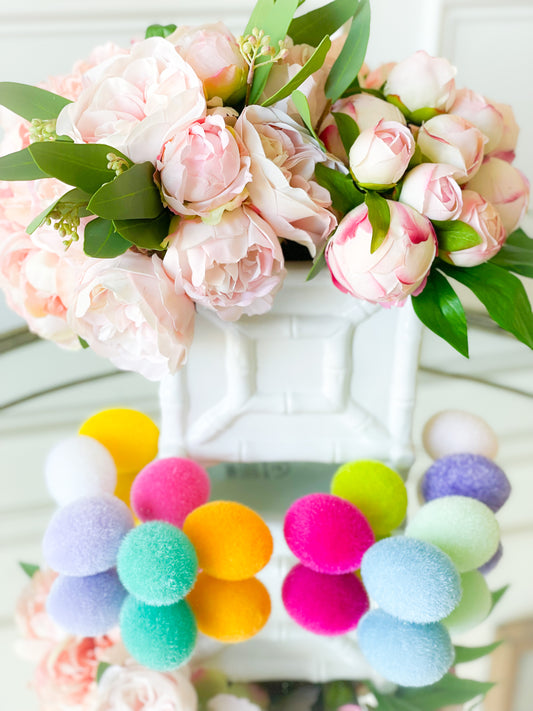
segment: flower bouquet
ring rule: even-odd
[[[226,322],[267,312],[282,285],[290,259],[314,259],[308,278],[327,266],[335,287],[358,298],[387,306],[402,306],[410,296],[419,320],[467,356],[467,323],[461,302],[452,285],[455,280],[473,291],[493,319],[529,347],[533,346],[533,315],[523,286],[514,273],[531,277],[531,242],[518,227],[528,205],[529,183],[512,164],[518,131],[511,108],[455,86],[455,70],[447,60],[419,52],[404,61],[370,71],[363,62],[369,33],[370,13],[368,0],[339,0],[295,18],[298,0],[259,0],[239,39],[221,23],[196,28],[154,25],[127,49],[109,45],[98,49],[68,75],[50,79],[39,88],[7,82],[0,83],[4,135],[0,165],[0,283],[12,308],[26,319],[32,331],[67,348],[89,347],[118,366],[157,380],[184,364],[192,340],[196,308],[207,309]]]

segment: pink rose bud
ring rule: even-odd
[[[484,148],[487,139],[475,126],[462,117],[452,114],[446,114],[437,116],[424,123],[420,128],[417,138],[417,142],[423,154],[432,162],[448,164],[454,167],[453,178],[460,184],[467,182],[478,170],[483,160]]]
[[[501,218],[507,235],[514,231],[519,225],[528,207],[529,201],[529,182],[523,173],[506,161],[495,157],[491,157],[483,163],[480,169],[466,187],[470,190],[474,190],[494,206]]]
[[[350,149],[349,158],[350,168],[356,180],[363,186],[379,186],[392,185],[398,182],[405,172],[415,149],[415,141],[409,129],[397,121],[385,121],[381,120],[376,126],[362,131]]]
[[[408,110],[412,112],[424,108],[432,108],[442,111],[448,111],[455,100],[455,81],[456,69],[447,59],[430,56],[427,52],[420,50],[391,69],[384,90],[385,95],[398,97]]]
[[[442,221],[457,219],[462,209],[462,194],[460,186],[452,177],[454,170],[452,166],[436,163],[423,163],[408,172],[404,179],[399,199],[403,203],[408,204],[429,219]]]
[[[242,99],[245,93],[248,68],[240,51],[236,39],[224,23],[219,22],[197,27],[180,27],[171,35],[167,39],[175,45],[177,50],[186,62],[191,65],[195,72],[202,81],[208,99],[218,96],[225,102],[233,102]]]
[[[506,238],[504,226],[498,213],[493,205],[476,192],[469,190],[463,190],[463,209],[458,219],[470,225],[478,234],[482,240],[480,244],[463,250],[448,253],[444,255],[449,261],[458,266],[467,267],[476,266],[489,260],[499,251]]]
[[[250,157],[242,141],[233,130],[227,127],[223,117],[219,115],[211,115],[190,125],[187,129],[179,132],[164,144],[157,166],[160,172],[162,194],[169,207],[175,212],[182,215],[195,215],[218,222],[225,208],[232,209],[239,206],[246,197],[245,186],[251,180],[250,165]]]
[[[519,133],[519,128],[512,107],[506,104],[492,102],[492,104],[502,116],[504,122],[502,135],[500,141],[491,154],[506,161],[511,162],[514,160],[516,147]]]
[[[502,114],[497,110],[495,106],[481,95],[469,89],[462,89],[457,92],[455,101],[450,110],[451,113],[461,116],[478,128],[488,139],[484,149],[486,153],[490,152],[500,143],[504,127],[504,120]]]
[[[381,65],[371,71],[367,70],[363,77],[360,77],[360,83],[363,88],[379,90],[384,85],[388,78],[392,69],[396,66],[397,62],[389,62]]]
[[[326,248],[326,259],[334,284],[342,291],[367,301],[389,305],[399,305],[411,294],[415,294],[422,289],[437,250],[436,236],[431,222],[409,206],[393,201],[387,201],[390,209],[391,220],[386,238],[375,252],[371,254],[372,229],[368,216],[368,207],[364,203],[346,215]]]
[[[395,121],[404,125],[406,121],[400,110],[392,104],[369,94],[362,93],[347,98],[338,100],[332,107],[331,111],[321,125],[319,137],[324,143],[328,151],[342,159],[347,164],[348,158],[340,137],[333,113],[345,113],[355,121],[360,131],[372,128],[382,120],[389,121]]]

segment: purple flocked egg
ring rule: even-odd
[[[496,551],[496,552],[485,564],[478,568],[479,572],[486,575],[494,569],[498,564],[503,556],[503,548],[501,540]]]

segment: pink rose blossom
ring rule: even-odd
[[[447,253],[446,258],[455,265],[465,267],[476,266],[489,260],[499,251],[506,239],[506,233],[501,219],[494,206],[472,190],[463,190],[463,208],[459,219],[474,228],[481,239],[481,244],[459,251]]]
[[[74,292],[67,314],[67,319],[73,330],[83,338],[97,354],[107,358],[118,368],[137,372],[150,380],[158,380],[168,373],[175,373],[186,360],[187,352],[193,338],[194,306],[188,298],[165,273],[161,260],[155,255],[151,258],[135,252],[129,251],[117,258],[99,260],[86,270],[82,281]]]
[[[362,131],[351,147],[349,154],[349,162],[351,171],[356,180],[363,186],[382,185],[391,185],[397,183],[405,172],[415,149],[415,141],[409,129],[397,121],[381,121],[373,127]]]
[[[164,266],[168,273],[182,285],[190,299],[217,313],[222,320],[231,321],[237,320],[243,314],[250,315],[263,314],[271,308],[274,296],[282,284],[285,274],[283,255],[279,241],[271,227],[252,210],[244,206],[224,214],[218,225],[209,225],[198,220],[180,220],[174,233],[170,236],[168,250],[164,259]]]
[[[181,668],[171,672],[164,673],[148,669],[130,660],[123,666],[110,666],[103,675],[98,686],[95,711],[196,711],[198,703],[196,693],[185,669]]]
[[[519,170],[506,161],[495,157],[490,157],[483,164],[477,173],[466,186],[470,190],[474,190],[494,206],[501,218],[507,235],[511,233],[518,227],[528,208],[530,188],[529,183],[525,175]]]
[[[396,66],[397,62],[390,62],[382,64],[372,71],[367,68],[367,70],[363,77],[360,77],[360,85],[365,88],[369,89],[380,90],[387,80],[392,70]]]
[[[487,137],[487,142],[484,149],[486,154],[496,148],[500,143],[504,127],[504,120],[502,115],[491,102],[481,95],[469,89],[462,89],[457,91],[456,98],[450,110],[450,113],[461,116],[478,128]]]
[[[184,215],[197,215],[208,220],[219,220],[224,209],[233,209],[239,206],[247,196],[245,186],[252,179],[249,170],[250,158],[242,141],[233,130],[227,127],[221,115],[211,115],[192,124],[185,130],[178,133],[165,143],[157,166],[160,171],[160,177],[163,196],[168,205],[174,212]]]
[[[278,237],[295,241],[306,246],[313,257],[336,226],[336,218],[330,210],[331,200],[329,193],[314,180],[315,166],[319,161],[334,166],[317,144],[302,127],[285,114],[275,109],[249,105],[241,114],[235,126],[236,131],[250,153],[252,181],[247,185],[250,201],[272,228]]]
[[[172,34],[165,39],[175,45],[178,52],[183,58],[194,70],[203,83],[207,98],[219,97],[225,102],[232,103],[244,98],[248,67],[241,53],[236,39],[224,23],[219,22],[196,27],[181,26]]]
[[[38,570],[33,576],[22,592],[17,602],[15,613],[15,618],[19,631],[22,635],[22,639],[17,640],[15,649],[20,656],[31,661],[37,662],[58,642],[63,639],[65,635],[64,630],[55,623],[46,611],[46,602],[52,585],[58,574],[51,570]]]
[[[432,162],[448,164],[455,168],[453,178],[460,184],[467,182],[478,170],[483,160],[484,148],[487,139],[475,126],[462,117],[452,114],[446,114],[437,116],[424,123],[420,128],[417,138],[417,142],[423,154]]]
[[[455,100],[455,80],[456,70],[447,59],[430,56],[427,52],[420,50],[415,53],[392,68],[388,76],[384,89],[385,95],[398,97],[408,110],[412,112],[424,108],[433,108],[439,111],[448,111]]]
[[[510,163],[514,161],[515,157],[515,151],[520,130],[515,117],[512,107],[506,104],[491,102],[494,107],[501,115],[503,119],[503,131],[499,143],[489,155],[505,160]]]
[[[430,219],[443,221],[457,219],[461,211],[463,202],[461,188],[453,178],[454,167],[437,163],[423,163],[410,170],[405,176],[399,198],[400,202],[406,203]]]
[[[128,54],[112,57],[91,69],[84,75],[84,89],[76,101],[68,105],[60,112],[57,122],[57,133],[72,137],[75,142],[108,144],[123,152],[135,162],[151,161],[155,163],[165,139],[205,115],[206,106],[202,83],[193,70],[180,56],[171,43],[161,37],[154,37],[134,44]]]
[[[410,207],[394,201],[388,201],[391,217],[389,230],[385,239],[375,252],[371,253],[372,228],[368,216],[368,210],[365,204],[360,205],[346,215],[328,244],[325,255],[334,283],[341,291],[370,302],[388,305],[401,305],[408,295],[419,293],[423,288],[430,268],[437,251],[437,242],[434,230],[429,220]]]

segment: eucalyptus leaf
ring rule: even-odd
[[[153,24],[148,26],[145,33],[145,39],[153,37],[160,37],[165,38],[171,34],[177,29],[177,25],[173,24],[164,25],[158,24]]]
[[[433,220],[432,222],[438,238],[439,249],[447,253],[452,252],[459,251],[481,244],[482,240],[480,236],[473,227],[460,220],[439,221]]]
[[[332,114],[336,124],[342,143],[347,155],[348,155],[353,144],[359,135],[360,132],[357,124],[353,118],[347,114],[340,112],[333,112]]]
[[[478,647],[473,647],[455,646],[455,658],[454,663],[455,665],[474,661],[490,654],[498,648],[503,643],[502,639],[491,644]]]
[[[482,682],[458,677],[452,674],[446,674],[440,681],[430,686],[417,688],[400,688],[396,694],[402,700],[413,703],[424,711],[438,711],[446,706],[463,704],[479,696],[484,696],[495,685],[490,682]]]
[[[376,192],[368,191],[365,196],[365,200],[368,210],[368,218],[372,228],[371,253],[374,253],[381,245],[385,239],[390,227],[390,209],[387,200],[381,196]]]
[[[11,82],[0,82],[0,104],[12,111],[16,114],[29,121],[35,118],[43,120],[56,119],[60,112],[64,107],[73,102],[63,97],[43,89],[26,84]]]
[[[309,59],[291,80],[265,101],[261,105],[267,107],[287,97],[295,90],[312,74],[322,67],[327,54],[331,46],[331,41],[328,35],[322,39],[320,44],[315,50]]]
[[[491,612],[501,600],[506,593],[509,588],[509,585],[506,585],[491,593],[492,601]]]
[[[325,250],[327,245],[327,241],[321,249],[317,254],[314,260],[311,268],[306,277],[306,281],[310,281],[316,277],[321,270],[327,266],[325,255]]]
[[[417,316],[423,324],[437,335],[445,340],[463,356],[468,357],[468,342],[466,317],[460,300],[456,293],[445,277],[433,268],[428,277],[426,285],[421,293],[412,299],[413,308]]]
[[[163,207],[159,191],[153,180],[154,170],[152,163],[146,162],[141,164],[136,164],[98,189],[89,202],[89,209],[95,214],[106,219],[117,220],[157,218],[162,211]]]
[[[521,281],[515,276],[501,267],[489,262],[476,266],[467,268],[456,267],[440,260],[439,268],[449,276],[458,281],[471,290],[484,305],[492,319],[503,329],[514,335],[519,340],[533,349],[533,315],[526,291]]]
[[[351,210],[364,202],[365,196],[355,185],[350,175],[346,175],[338,171],[328,167],[321,163],[317,163],[315,167],[315,179],[317,183],[329,191],[331,198],[333,207],[344,215]]]
[[[128,248],[132,246],[132,243],[125,239],[116,231],[112,222],[101,218],[97,218],[87,223],[84,232],[84,251],[88,256],[98,258],[114,258],[124,253]]]
[[[19,566],[30,579],[41,569],[38,565],[34,564],[26,563],[28,562],[19,561]]]
[[[28,147],[16,152],[0,157],[0,180],[11,181],[28,181],[50,177],[36,165]]]
[[[509,235],[501,249],[489,262],[505,269],[527,277],[533,278],[533,240],[522,229],[518,229]]]
[[[157,218],[153,219],[125,220],[118,220],[114,221],[115,228],[120,235],[138,247],[144,249],[160,251],[164,249],[161,245],[164,240],[168,237],[171,215],[168,210],[164,210]]]
[[[325,93],[328,99],[335,101],[340,97],[358,75],[364,60],[368,43],[370,30],[370,7],[369,0],[360,0],[357,8],[353,14],[352,24],[340,54],[336,60],[328,76],[325,87]]]
[[[317,46],[325,35],[331,35],[353,16],[354,10],[354,0],[334,0],[334,1],[298,17],[293,19],[288,29],[288,33],[296,45],[304,43],[313,46]]]
[[[308,131],[319,144],[321,148],[325,151],[324,145],[317,135],[312,124],[312,123],[309,105],[306,96],[298,90],[292,91],[291,97],[294,105],[301,117]]]
[[[86,208],[91,196],[78,188],[74,188],[60,197],[46,208],[30,222],[26,229],[27,234],[31,235],[37,228],[41,226],[52,211],[59,205],[64,205],[77,206],[77,212],[80,217],[86,217],[91,214]]]

